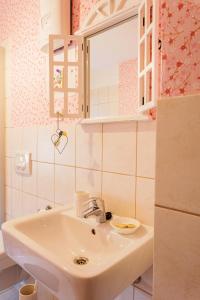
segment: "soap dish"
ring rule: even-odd
[[[125,217],[115,216],[110,222],[110,224],[115,231],[121,234],[133,234],[140,226],[141,225],[139,221],[133,218],[129,218]]]

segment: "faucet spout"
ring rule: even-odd
[[[88,218],[88,217],[93,215],[97,217],[97,221],[100,223],[104,223],[106,222],[106,218],[104,202],[102,199],[96,198],[90,198],[92,199],[88,202],[89,206],[91,203],[91,207],[90,207],[83,212],[83,216],[84,218]],[[99,206],[97,202],[100,202],[101,204],[101,209]]]

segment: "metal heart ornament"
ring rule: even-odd
[[[62,154],[66,147],[68,143],[68,138],[67,133],[66,131],[58,130],[57,129],[56,133],[51,136],[52,143],[53,143],[57,151],[61,154]]]

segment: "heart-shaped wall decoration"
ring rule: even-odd
[[[59,131],[52,135],[51,138],[52,142],[54,145],[57,151],[61,154],[62,154],[66,147],[68,143],[68,137],[66,132],[64,131],[59,130]]]

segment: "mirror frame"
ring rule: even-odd
[[[98,4],[95,5],[86,18],[82,26],[79,30],[73,34],[81,36],[84,38],[84,47],[85,51],[84,62],[84,74],[85,72],[84,81],[84,93],[86,112],[85,111],[86,117],[82,122],[87,124],[94,123],[119,122],[123,121],[136,120],[140,120],[144,121],[149,120],[149,117],[145,114],[136,113],[136,115],[122,116],[104,117],[94,118],[90,118],[89,113],[90,108],[89,105],[89,94],[88,96],[89,88],[89,76],[88,71],[89,67],[87,58],[88,54],[87,39],[93,35],[95,35],[101,32],[109,29],[121,23],[126,21],[135,16],[138,15],[139,8],[142,0],[134,0],[130,2],[130,0],[120,0],[118,4],[115,8],[115,3],[118,0],[101,0]],[[101,9],[105,8],[107,5],[109,9],[109,15],[105,15]],[[97,17],[100,18],[96,23],[95,20]],[[125,6],[128,2],[128,7]]]
[[[97,33],[90,35],[84,38],[85,50],[86,48],[85,55],[84,63],[85,77],[84,75],[85,81],[85,100],[86,114],[86,118],[94,119],[98,118],[102,119],[103,118],[114,118],[125,117],[128,115],[115,115],[105,116],[95,117],[91,116],[91,109],[92,105],[91,100],[91,70],[90,65],[91,67],[90,54],[91,48],[90,43],[90,39],[100,34],[117,27],[136,18],[138,18],[138,14],[135,14],[135,15],[128,18],[120,22],[97,32]],[[137,58],[139,61],[138,57]]]

